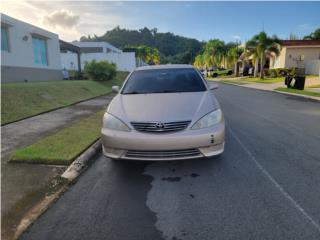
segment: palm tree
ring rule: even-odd
[[[205,55],[208,55],[204,58],[209,62],[211,63],[211,67],[217,67],[221,66],[221,62],[222,63],[225,50],[225,43],[222,41],[218,39],[211,39],[213,40],[209,40],[205,46]],[[210,58],[210,61],[208,61],[209,59],[207,58]]]
[[[254,76],[257,77],[258,73],[258,65],[260,61],[260,78],[263,78],[263,65],[264,67],[266,57],[274,55],[277,56],[280,54],[280,48],[281,50],[280,43],[281,43],[279,39],[275,36],[271,38],[267,36],[267,34],[263,31],[262,31],[246,43],[246,50],[247,56],[252,56],[255,61],[255,67]]]
[[[235,65],[239,59],[243,51],[243,49],[238,47],[239,46],[236,46],[229,49],[226,54],[226,59],[227,67],[230,68],[234,67],[236,73],[236,67]]]
[[[203,54],[200,54],[196,56],[194,62],[194,64],[193,65],[198,68],[203,68],[205,64],[204,62],[204,58]]]

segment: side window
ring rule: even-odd
[[[9,52],[9,48],[8,33],[8,28],[3,26],[1,26],[1,51],[5,51]]]
[[[34,62],[39,65],[48,66],[47,49],[47,44],[45,39],[43,39],[36,37],[32,37],[33,50],[34,54]]]

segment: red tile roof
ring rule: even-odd
[[[284,46],[310,46],[319,45],[320,47],[320,40],[283,40],[281,45]]]

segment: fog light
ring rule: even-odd
[[[118,149],[106,147],[103,146],[103,151],[104,155],[108,156],[106,157],[115,158],[119,158],[124,154],[124,150],[120,149]]]
[[[224,151],[224,143],[221,144],[213,145],[207,147],[203,147],[199,148],[200,152],[205,156],[208,157],[220,154],[221,153]]]

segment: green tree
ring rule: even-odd
[[[158,49],[160,55],[164,57],[161,58],[162,63],[170,62],[173,63],[184,63],[188,64],[193,63],[195,57],[202,49],[204,43],[199,41],[195,39],[179,36],[169,32],[165,33],[159,33],[156,28],[150,29],[146,27],[138,30],[131,30],[123,29],[118,26],[118,27],[106,32],[103,36],[84,36],[79,39],[82,41],[105,41],[117,47],[122,49],[128,46],[139,46],[144,45],[149,47]]]
[[[236,73],[236,69],[238,67],[234,65],[238,62],[238,60],[239,58],[243,52],[243,48],[239,48],[238,46],[235,46],[228,49],[226,56],[227,68],[234,68]]]
[[[223,57],[225,54],[225,43],[222,41],[218,39],[211,39],[213,40],[209,40],[205,46],[206,62],[206,63],[211,64],[212,64],[211,67],[217,68],[215,67],[220,67],[223,59]]]
[[[246,52],[247,56],[252,56],[255,61],[255,70],[254,75],[256,78],[258,71],[258,65],[260,61],[260,78],[264,78],[263,71],[263,67],[265,63],[265,60],[267,56],[274,55],[278,56],[280,53],[280,45],[281,41],[275,36],[271,37],[268,37],[266,33],[263,31],[256,35],[246,43]]]
[[[320,28],[317,29],[312,33],[311,34],[304,37],[303,39],[306,40],[320,40]]]
[[[150,65],[160,64],[160,54],[158,50],[159,49],[149,47],[144,45],[139,45],[141,46],[127,46],[124,48],[123,49],[124,52],[135,52],[137,58],[141,60]]]
[[[193,65],[198,68],[203,68],[205,65],[204,59],[204,55],[202,54],[200,54],[195,57],[195,61],[194,61]]]

